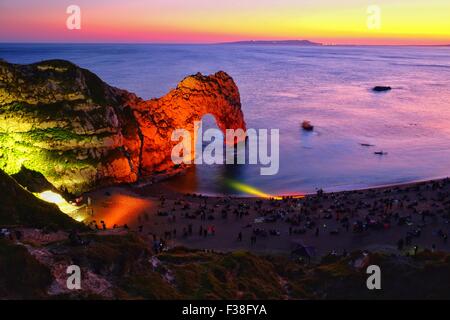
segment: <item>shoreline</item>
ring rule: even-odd
[[[168,195],[172,194],[181,195],[189,194],[209,198],[213,198],[218,199],[222,198],[245,199],[267,199],[269,198],[254,195],[234,194],[212,194],[196,192],[183,192],[166,187],[168,186],[161,185],[166,180],[176,176],[184,174],[184,172],[183,171],[163,177],[159,177],[159,180],[155,182],[141,182],[131,185],[122,185],[99,188],[91,192],[84,193],[87,195],[99,191],[120,187],[129,188],[139,194],[139,190],[144,190],[150,192],[149,196],[159,196],[160,194],[155,189],[162,193],[164,192]],[[328,191],[324,188],[324,194],[332,194],[376,190],[407,187],[419,184],[438,182],[450,179],[450,176],[439,176],[441,177],[419,179],[406,182],[389,183],[345,190],[334,190]],[[275,198],[280,197],[302,197],[313,196],[317,194],[317,192],[309,192],[301,193],[295,192],[297,193],[283,194],[276,194],[270,195]],[[319,191],[321,188],[317,188]]]
[[[410,252],[416,245],[421,249],[450,251],[446,238],[450,230],[448,211],[450,204],[443,195],[450,195],[450,178],[443,178],[375,188],[307,195],[301,198],[289,197],[277,200],[259,197],[211,196],[181,193],[161,187],[157,183],[143,188],[129,187],[115,187],[99,190],[88,195],[92,198],[94,216],[87,221],[95,221],[100,226],[99,222],[104,221],[107,229],[124,225],[141,235],[152,248],[155,243],[162,243],[166,248],[183,247],[221,252],[246,251],[265,254],[290,253],[295,243],[314,247],[318,257],[333,253],[340,254],[357,250],[369,250],[391,252]],[[399,251],[400,241],[404,244]]]

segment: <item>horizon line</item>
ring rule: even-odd
[[[443,47],[450,46],[450,43],[434,44],[362,44],[354,44],[324,43],[316,42],[304,39],[300,40],[296,39],[287,39],[285,40],[244,40],[221,42],[161,42],[145,41],[147,42],[119,41],[112,42],[106,41],[88,41],[84,42],[78,41],[74,42],[54,41],[4,41],[0,40],[0,44],[81,44],[79,45],[88,44],[109,44],[113,45],[118,44],[143,45],[228,45],[232,44],[241,45],[252,45],[251,42],[268,42],[268,46],[272,42],[295,41],[309,41],[317,45],[311,44],[302,45],[294,44],[277,44],[281,45],[303,47],[317,47],[324,46],[328,47],[339,46],[360,46],[377,47],[381,46],[388,47],[398,47],[402,46],[417,47]],[[257,45],[265,45],[263,44],[254,44]]]

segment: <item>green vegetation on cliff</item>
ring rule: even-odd
[[[16,174],[20,171],[23,166],[30,170],[36,171],[41,173],[54,185],[58,188],[64,183],[65,179],[74,179],[70,182],[79,188],[86,187],[87,182],[83,177],[90,176],[94,177],[97,171],[94,161],[90,157],[82,158],[71,150],[61,151],[63,150],[53,150],[50,148],[44,148],[35,146],[39,139],[34,140],[19,134],[0,134],[0,142],[3,146],[0,149],[0,169],[11,175]]]
[[[18,173],[22,167],[42,173],[57,189],[75,194],[79,194],[101,184],[107,184],[115,181],[124,182],[134,182],[138,176],[130,170],[129,160],[130,154],[137,156],[136,152],[125,150],[123,130],[133,131],[131,127],[135,126],[131,113],[122,111],[126,106],[123,94],[132,100],[137,97],[126,92],[109,86],[94,74],[67,61],[59,60],[51,60],[28,65],[11,64],[0,60],[0,169],[11,175]],[[114,162],[117,158],[118,150],[122,150],[118,161]],[[138,145],[130,144],[134,148],[139,149]],[[128,126],[130,118],[134,124]]]

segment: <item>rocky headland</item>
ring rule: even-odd
[[[214,116],[220,129],[246,129],[241,107],[239,91],[232,78],[223,71],[209,76],[198,74],[184,78],[178,86],[163,97],[146,101],[127,91],[110,86],[93,73],[65,60],[51,60],[27,65],[12,64],[0,60],[0,169],[11,175],[27,170],[39,172],[57,189],[73,194],[80,194],[97,187],[121,183],[132,183],[156,173],[169,172],[175,168],[170,155],[175,142],[170,139],[174,129],[194,130],[194,121],[199,121],[206,113]]]

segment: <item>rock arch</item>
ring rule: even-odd
[[[170,138],[174,129],[183,128],[193,132],[194,121],[200,120],[205,113],[213,115],[220,129],[246,129],[238,89],[232,78],[223,71],[209,76],[198,74],[187,77],[173,90],[163,97],[145,101],[134,94],[108,85],[95,74],[68,61],[60,60],[49,60],[27,65],[13,64],[0,60],[0,169],[11,175],[19,172],[23,167],[40,173],[56,188],[75,194],[79,194],[97,187],[121,183],[131,183],[160,171],[169,170],[174,167],[171,157],[171,151],[174,144]]]
[[[172,148],[176,142],[172,142],[170,138],[172,133],[176,129],[186,129],[194,138],[194,123],[201,120],[204,115],[209,114],[213,116],[219,129],[226,135],[226,129],[239,129],[246,130],[246,126],[241,108],[240,95],[237,87],[232,78],[224,72],[218,72],[214,75],[206,76],[198,74],[186,78],[180,82],[176,88],[161,98],[141,102],[134,110],[143,136],[142,173],[146,175],[152,172],[166,170],[173,166],[170,156]],[[245,140],[245,136],[240,136],[239,141]]]

